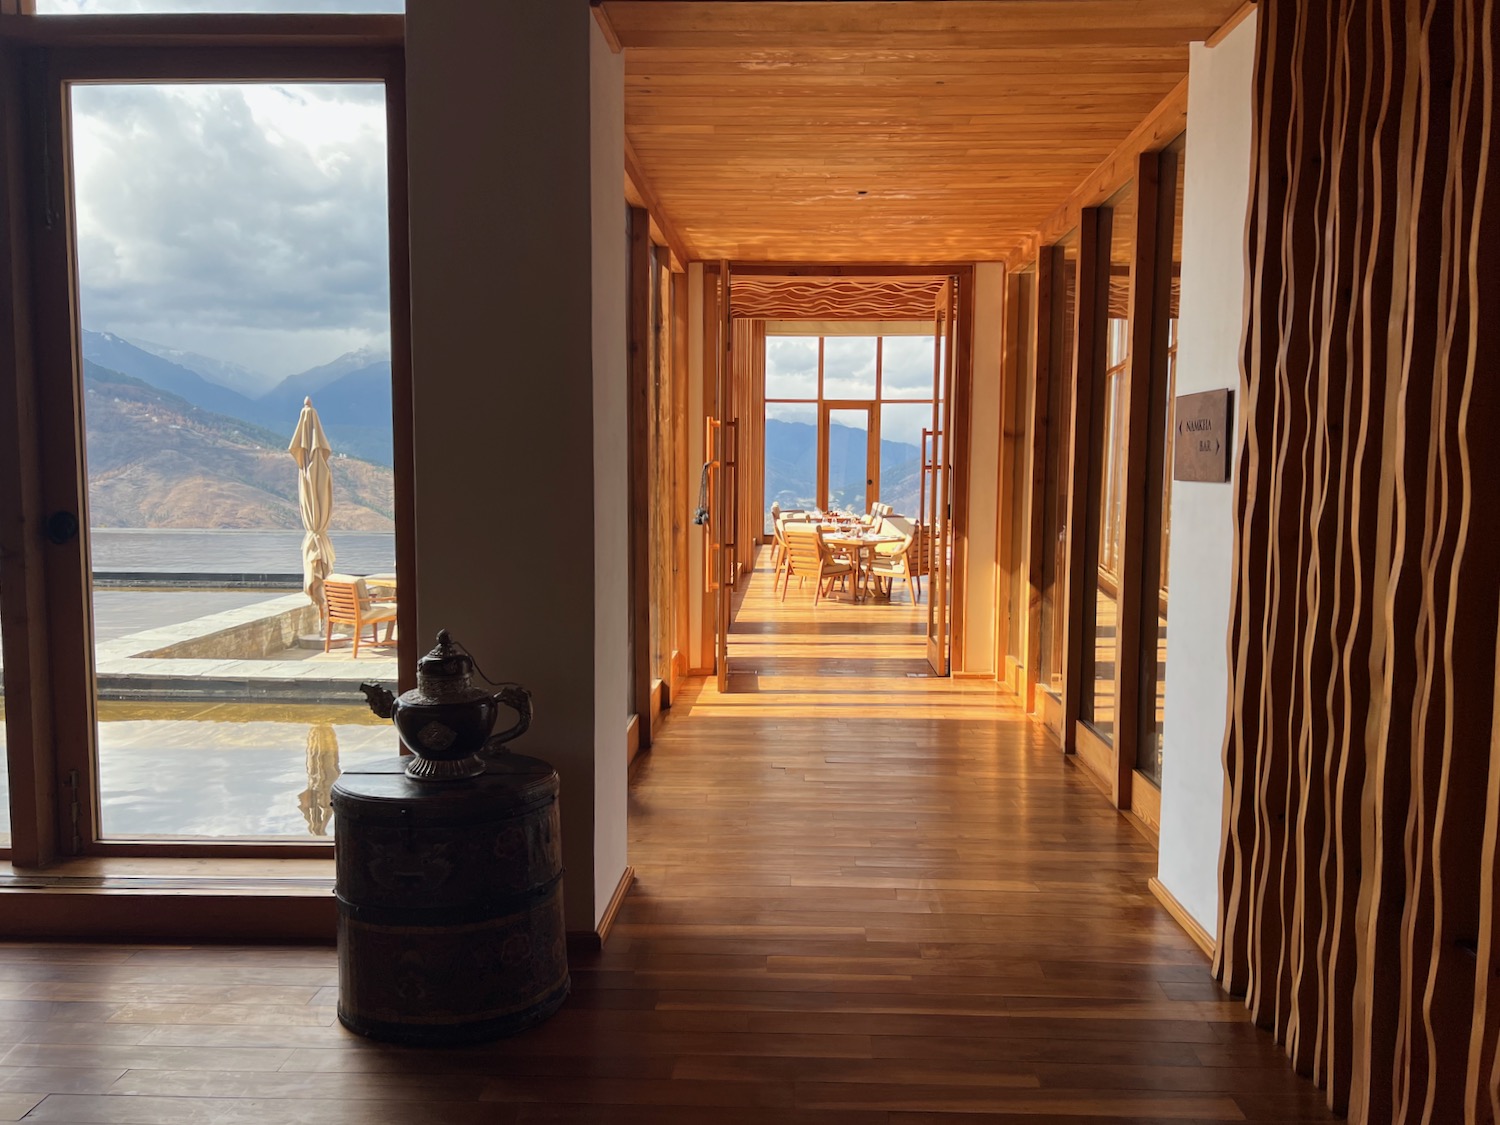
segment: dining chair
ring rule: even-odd
[[[781,591],[781,600],[784,601],[791,576],[799,577],[799,586],[808,576],[815,579],[813,603],[815,607],[823,595],[825,582],[830,590],[835,579],[852,575],[854,568],[852,562],[836,560],[816,527],[810,524],[783,524],[787,558],[787,570]]]
[[[773,501],[770,506],[770,516],[773,532],[771,562],[774,574],[778,569],[782,546],[781,542],[779,525],[782,518],[779,502]]]
[[[905,535],[899,543],[879,545],[894,548],[884,553],[877,552],[869,567],[869,576],[879,582],[893,583],[900,580],[905,582],[914,605],[919,601],[914,568],[914,542],[917,532]]]
[[[395,603],[377,603],[372,600],[364,579],[344,574],[332,574],[323,580],[326,624],[325,631],[325,653],[330,651],[335,623],[350,625],[353,630],[353,657],[358,658],[363,628],[369,626],[372,630],[372,644],[390,644],[397,613]],[[378,625],[382,623],[387,624],[385,642],[380,642]]]
[[[789,570],[789,558],[786,545],[785,528],[788,521],[783,518],[777,520],[774,526],[772,559],[773,577],[773,594]]]

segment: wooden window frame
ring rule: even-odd
[[[779,333],[776,338],[803,339],[818,339],[817,398],[764,397],[765,344],[768,338],[762,332],[759,344],[762,395],[760,401],[762,427],[767,419],[765,408],[771,405],[809,405],[815,407],[817,438],[815,497],[819,506],[827,506],[827,457],[823,442],[826,428],[826,413],[828,409],[852,409],[873,406],[871,454],[868,469],[874,484],[869,487],[879,488],[879,455],[881,408],[886,405],[916,405],[931,406],[935,400],[934,396],[923,398],[884,398],[884,335],[876,335],[875,397],[868,399],[829,399],[824,396],[824,378],[827,334],[800,336]],[[757,479],[761,513],[766,511],[765,502],[764,460],[762,456]],[[771,534],[761,532],[761,544],[771,543]],[[761,444],[763,453],[764,433],[762,429]]]
[[[5,74],[4,177],[0,182],[0,216],[8,268],[0,289],[17,329],[0,354],[0,442],[21,486],[0,496],[0,519],[21,549],[0,551],[1,612],[8,655],[7,737],[12,800],[12,862],[16,867],[41,868],[74,856],[330,859],[332,842],[299,841],[158,839],[104,840],[98,822],[93,646],[86,536],[58,547],[38,533],[50,512],[85,512],[84,443],[68,135],[68,85],[80,82],[367,82],[384,84],[386,111],[396,537],[396,562],[408,588],[414,588],[416,557],[412,520],[412,430],[405,131],[404,16],[173,15],[38,17],[0,12],[0,71]],[[398,611],[400,688],[410,687],[417,646],[414,598],[407,597]]]

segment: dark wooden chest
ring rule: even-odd
[[[336,819],[336,891],[339,903],[339,1020],[358,1033],[396,1042],[433,1045],[473,1042],[514,1033],[547,1018],[561,1005],[569,990],[562,898],[557,776],[550,764],[510,753],[494,758],[483,776],[455,782],[418,782],[406,777],[397,758],[387,772],[344,773],[333,788],[332,804]]]

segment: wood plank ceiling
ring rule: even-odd
[[[1243,0],[945,0],[922,2],[855,0],[712,0],[602,0],[602,13],[625,51],[627,139],[633,162],[689,256],[750,261],[927,262],[1001,259],[1024,239],[1187,74],[1189,41],[1206,39],[1237,11]]]

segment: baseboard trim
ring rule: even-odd
[[[333,946],[336,936],[338,905],[329,888],[316,893],[236,893],[232,890],[196,891],[177,889],[105,890],[76,888],[5,888],[0,894],[0,939],[16,941],[101,941],[148,944],[163,943],[307,944]]]
[[[622,873],[616,888],[599,921],[596,932],[601,949],[607,940],[617,917],[634,882],[635,878],[633,867],[627,865]]]
[[[1148,888],[1165,909],[1207,956],[1211,959],[1216,955],[1216,941],[1192,916],[1174,895],[1157,878],[1153,877],[1148,880]]]
[[[993,671],[955,671],[951,673],[951,678],[957,680],[995,680],[997,677]]]
[[[569,956],[599,953],[603,948],[635,879],[633,867],[627,865],[608,904],[603,912],[595,930],[567,931],[566,938]]]
[[[626,734],[627,768],[635,759],[641,750],[640,723],[638,714],[632,714],[627,721]]]

